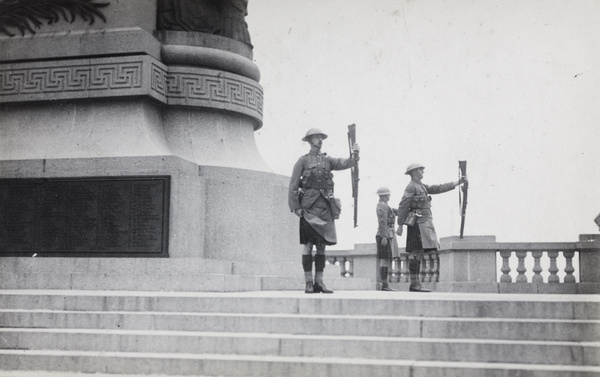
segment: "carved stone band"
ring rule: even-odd
[[[161,51],[161,57],[163,62],[170,65],[200,66],[235,73],[249,78],[258,82],[260,81],[260,71],[257,65],[250,60],[234,53],[217,49],[197,46],[169,45],[163,45]]]
[[[71,60],[62,60],[26,63],[0,64],[0,103],[4,103],[112,97],[137,96],[149,96],[168,105],[214,108],[244,114],[256,120],[256,130],[262,126],[263,97],[262,87],[255,81],[236,74],[210,69],[191,67],[168,67],[152,57],[144,56]]]

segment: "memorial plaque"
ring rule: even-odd
[[[167,257],[170,184],[170,176],[137,176],[129,177],[65,178],[31,179],[0,179],[0,256],[32,256],[149,257]]]

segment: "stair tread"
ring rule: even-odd
[[[134,377],[141,376],[138,374],[116,374],[94,373],[92,374],[88,372],[52,372],[44,371],[42,375],[40,371],[4,371],[0,370],[0,377]],[[157,374],[144,374],[145,377],[189,377],[189,375]],[[194,377],[214,377],[216,376],[200,375],[195,374]]]
[[[300,289],[293,291],[262,291],[228,292],[158,291],[101,290],[19,289],[0,289],[0,295],[37,295],[60,296],[105,296],[176,297],[219,297],[276,298],[292,298],[315,299],[315,298],[333,300],[339,299],[372,300],[404,300],[408,299],[422,301],[452,301],[505,302],[585,302],[600,303],[600,295],[588,294],[569,295],[559,294],[517,294],[501,293],[495,294],[475,293],[437,292],[424,293],[403,291],[393,292],[372,291],[372,290],[337,291],[332,295],[307,295]],[[345,280],[343,277],[335,279]]]
[[[0,313],[20,313],[43,314],[67,314],[102,315],[173,316],[210,317],[240,317],[251,318],[258,317],[263,318],[326,319],[384,320],[411,320],[439,322],[443,321],[464,322],[488,322],[492,323],[505,322],[530,323],[563,323],[600,324],[600,319],[525,318],[505,317],[464,317],[442,316],[437,317],[398,315],[377,315],[371,314],[367,315],[359,314],[321,314],[299,313],[267,313],[255,312],[251,313],[243,312],[189,312],[167,311],[131,311],[127,310],[121,311],[105,310],[71,310],[49,309],[0,309]]]
[[[163,336],[186,337],[214,337],[282,339],[305,339],[328,340],[361,341],[410,342],[435,343],[493,344],[518,345],[554,345],[573,346],[600,347],[600,342],[549,340],[517,340],[503,339],[467,338],[463,339],[459,338],[419,337],[381,336],[351,335],[330,335],[308,334],[275,333],[241,332],[190,331],[158,330],[135,330],[113,329],[89,329],[67,328],[23,328],[11,327],[9,328],[0,328],[0,333],[45,333],[68,334],[113,335]]]
[[[132,359],[136,358],[153,359],[221,360],[223,361],[232,360],[257,361],[287,363],[320,363],[354,365],[381,365],[425,367],[465,368],[533,370],[588,372],[600,372],[600,366],[555,365],[543,364],[508,363],[465,362],[445,361],[403,360],[377,359],[368,358],[318,357],[259,355],[204,354],[174,353],[122,352],[53,350],[22,350],[0,349],[0,355],[13,355],[21,357],[31,356],[84,357],[109,358],[121,358]]]

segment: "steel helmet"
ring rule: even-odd
[[[385,187],[380,187],[377,191],[378,196],[385,195],[391,194],[391,192],[389,188]]]
[[[323,139],[325,139],[329,136],[320,130],[321,129],[316,128],[312,128],[308,130],[305,136],[305,137],[302,138],[303,141],[308,141],[308,140],[310,136],[319,134],[323,136]]]
[[[418,163],[413,163],[409,165],[404,173],[408,175],[412,170],[420,168],[425,168],[422,164]]]

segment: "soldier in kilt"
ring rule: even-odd
[[[289,209],[300,218],[299,228],[300,243],[304,245],[302,260],[305,278],[305,293],[334,293],[323,284],[323,273],[326,263],[325,246],[337,244],[336,228],[334,220],[339,218],[341,207],[340,200],[334,197],[333,170],[342,170],[350,168],[355,165],[358,160],[358,153],[349,158],[334,158],[321,151],[323,140],[327,138],[326,134],[318,129],[314,128],[308,131],[302,140],[310,143],[310,152],[299,159],[294,166],[290,180],[289,189]],[[359,148],[355,143],[353,150],[358,152]],[[315,273],[313,280],[312,272],[313,261]],[[316,247],[316,253],[313,258],[313,246]]]
[[[425,167],[418,163],[412,163],[407,168],[405,174],[410,175],[411,179],[405,190],[398,208],[398,226],[397,234],[402,236],[403,225],[407,225],[406,252],[413,254],[409,260],[410,284],[409,291],[430,292],[430,290],[422,286],[420,280],[420,268],[424,253],[435,251],[440,247],[433,223],[431,208],[431,195],[442,193],[452,190],[460,184],[466,182],[466,176],[457,181],[436,185],[426,185],[421,182]]]
[[[379,271],[382,284],[381,291],[396,291],[389,284],[389,271],[393,257],[392,247],[395,245],[395,234],[394,229],[397,210],[392,208],[388,204],[391,193],[388,187],[382,187],[377,190],[380,199],[376,207],[376,213],[378,221],[378,227],[376,235],[377,254],[379,261]]]

